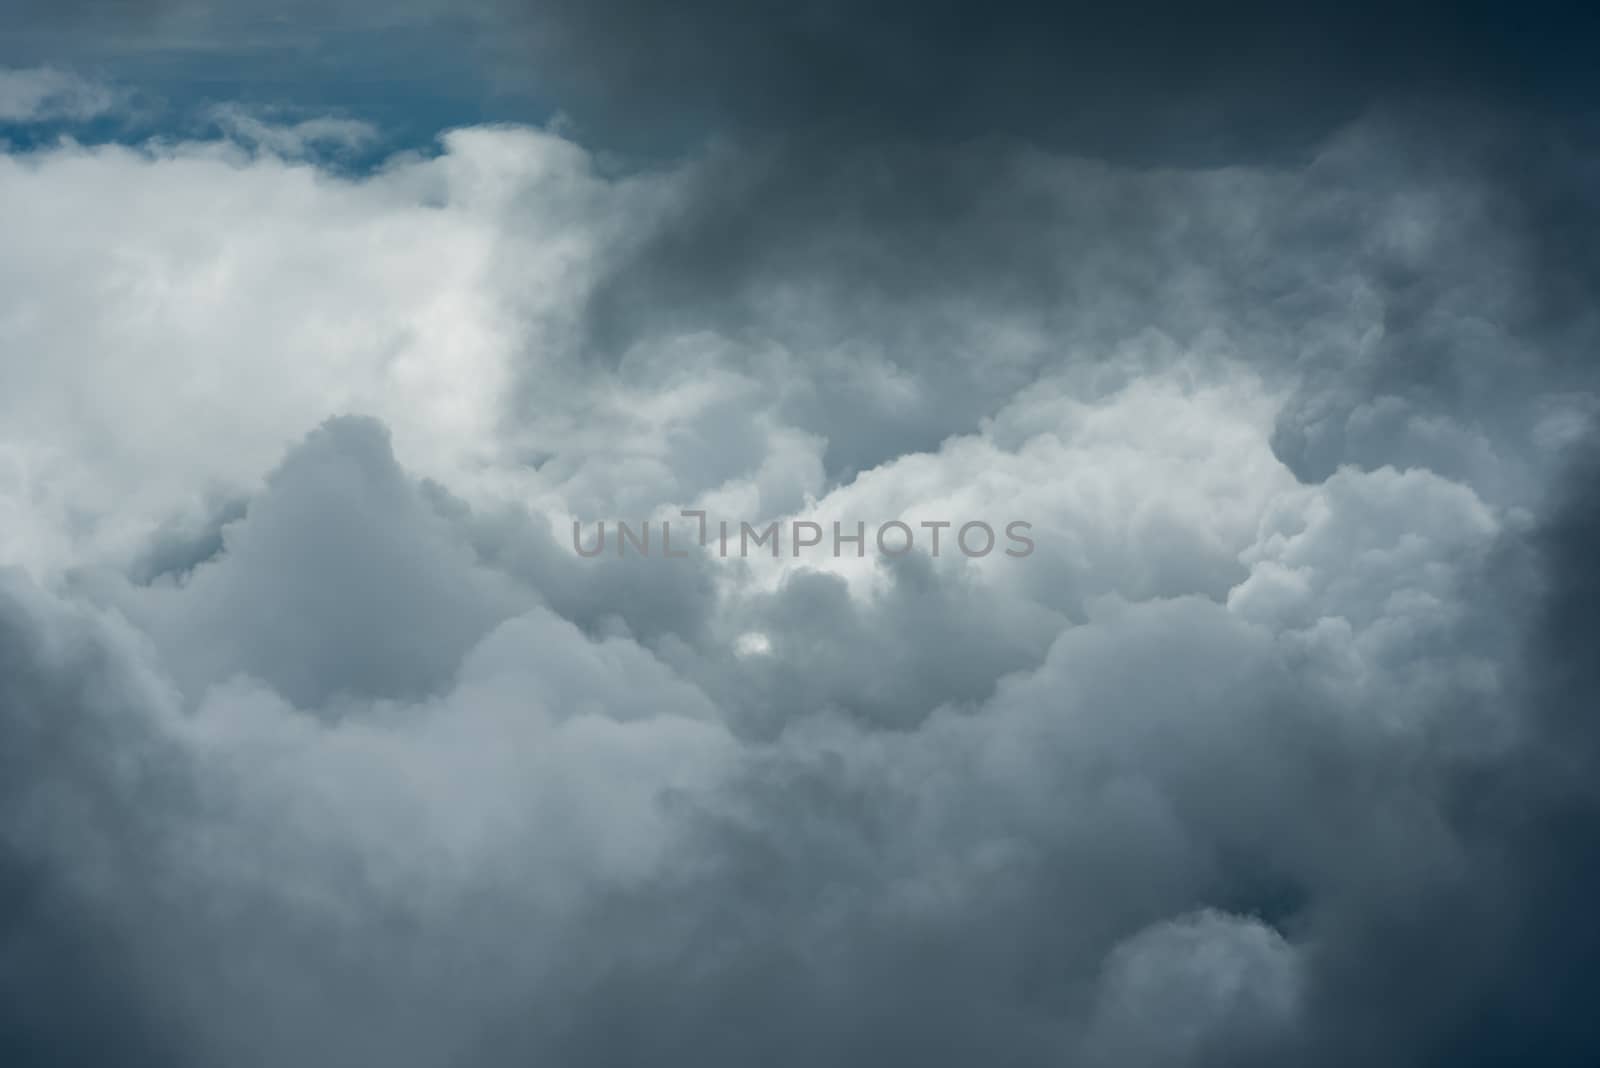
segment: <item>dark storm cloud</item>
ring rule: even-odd
[[[139,1066],[191,1063],[179,1040],[168,1034],[151,1000],[143,996],[139,968],[120,917],[139,911],[160,823],[184,789],[184,768],[168,761],[137,721],[119,715],[138,704],[127,658],[80,616],[43,617],[38,591],[10,572],[0,575],[0,736],[0,924],[0,1057],[23,1068],[109,1060]],[[114,885],[97,884],[86,870],[115,871]]]
[[[1282,415],[1274,444],[1281,458],[1305,480],[1324,479],[1339,464],[1420,464],[1450,475],[1464,472],[1481,446],[1468,441],[1429,441],[1414,425],[1436,414],[1478,425],[1492,441],[1516,437],[1505,418],[1530,391],[1579,394],[1596,386],[1593,351],[1600,338],[1600,317],[1591,295],[1600,291],[1600,247],[1592,238],[1600,224],[1592,123],[1461,108],[1403,124],[1390,165],[1411,175],[1418,189],[1451,185],[1470,193],[1440,232],[1441,240],[1423,256],[1372,256],[1365,271],[1381,301],[1381,333],[1371,351],[1354,362],[1341,352],[1307,353],[1304,379]],[[1319,221],[1331,230],[1340,220],[1325,216]],[[1334,183],[1356,178],[1333,173]]]
[[[853,598],[840,578],[802,572],[763,592],[718,588],[709,560],[577,562],[526,509],[482,512],[402,469],[379,422],[341,417],[310,433],[247,501],[190,530],[163,530],[127,574],[92,569],[52,586],[0,575],[0,1044],[7,1063],[615,1065],[1081,1065],[1085,1067],[1593,1064],[1600,763],[1596,458],[1568,425],[1595,384],[1593,155],[1582,141],[1589,15],[1549,21],[1540,9],[1261,10],[1212,19],[1137,6],[598,3],[507,6],[508,43],[565,93],[580,128],[625,146],[721,137],[603,277],[586,322],[595,380],[645,381],[700,329],[732,337],[727,362],[755,374],[768,342],[792,354],[779,422],[826,436],[834,480],[973,429],[1017,449],[1064,426],[982,422],[1034,380],[1158,332],[1133,377],[1220,333],[1288,399],[1273,445],[1302,481],[1241,552],[1107,521],[1105,543],[1005,588],[916,556],[892,566],[879,596]],[[742,393],[658,466],[685,495],[749,474],[729,458],[766,440]],[[854,372],[893,369],[912,400],[882,405]],[[1116,391],[1087,374],[1056,405]],[[1250,488],[1244,476],[1198,501],[1205,511]],[[565,455],[549,472],[581,483],[585,456]],[[761,657],[735,653],[746,630],[771,639]],[[1140,447],[1108,426],[1108,456]]]
[[[1554,3],[1230,4],[1207,9],[1161,0],[1116,5],[976,0],[809,0],[702,0],[665,6],[642,0],[497,0],[463,11],[433,0],[384,5],[355,0],[326,4],[200,3],[193,0],[73,0],[8,4],[0,20],[14,38],[83,55],[169,46],[243,56],[290,41],[314,46],[317,35],[362,29],[376,45],[405,43],[381,34],[398,26],[423,27],[454,48],[493,59],[499,86],[528,85],[581,123],[587,139],[620,147],[675,151],[703,137],[808,129],[855,137],[1023,136],[1085,153],[1168,163],[1219,163],[1291,155],[1388,94],[1467,96],[1542,109],[1579,110],[1592,106],[1595,77],[1586,44],[1600,20],[1583,5]],[[404,80],[424,84],[438,56]]]
[[[640,341],[704,330],[811,354],[844,349],[857,363],[910,369],[923,393],[917,404],[886,412],[852,382],[819,366],[812,391],[790,399],[785,415],[828,439],[828,474],[843,479],[908,449],[928,449],[953,428],[965,429],[1062,355],[1040,347],[998,362],[969,324],[999,320],[1099,350],[1152,326],[1185,343],[1220,324],[1276,327],[1268,365],[1314,364],[1277,438],[1282,457],[1306,478],[1322,478],[1340,463],[1447,462],[1426,443],[1397,443],[1407,418],[1497,403],[1461,343],[1464,297],[1497,303],[1493,328],[1568,367],[1596,335],[1588,294],[1600,283],[1589,153],[1600,92],[1585,44],[1600,38],[1595,15],[1570,5],[1248,5],[1205,14],[1170,4],[695,4],[666,6],[625,2],[507,4],[506,62],[552,87],[586,140],[677,151],[707,137],[721,146],[692,169],[679,200],[618,257],[587,302],[585,345],[595,363],[615,368]],[[1372,229],[1341,196],[1357,189],[1404,194],[1459,180],[1482,183],[1488,203],[1464,223],[1457,250],[1426,260],[1372,252]],[[1191,195],[1137,171],[1261,165],[1305,177],[1294,204],[1268,208],[1264,240],[1246,218],[1197,217]],[[1342,315],[1331,275],[1359,278],[1382,302],[1383,352],[1361,359],[1282,340],[1298,319]],[[1053,186],[1039,178],[1039,157],[1111,160],[1117,173]],[[1327,163],[1328,143],[1359,120],[1388,131],[1386,144]],[[1396,400],[1377,414],[1362,407],[1380,395]]]
[[[815,354],[845,344],[906,369],[929,394],[928,408],[886,416],[849,384],[790,401],[789,417],[829,438],[829,473],[843,477],[971,425],[1056,358],[1041,351],[1004,364],[960,324],[1002,318],[1076,331],[1090,352],[1152,325],[1185,344],[1217,325],[1259,345],[1251,355],[1296,388],[1273,443],[1298,476],[1316,483],[1344,464],[1427,466],[1547,513],[1530,539],[1508,533],[1499,552],[1463,577],[1464,622],[1440,642],[1466,663],[1480,656],[1517,681],[1493,711],[1463,687],[1422,740],[1342,734],[1341,701],[1241,639],[1192,664],[1198,617],[1171,643],[1134,628],[1083,671],[1038,685],[1040,701],[1064,703],[1088,685],[1121,717],[1167,730],[1122,752],[1129,773],[1182,812],[1172,840],[1098,809],[1105,850],[1061,839],[1033,841],[1024,869],[991,871],[925,924],[881,902],[911,804],[848,749],[768,769],[747,787],[759,815],[731,828],[713,818],[710,873],[672,900],[703,920],[677,943],[643,931],[662,906],[651,894],[623,908],[639,945],[626,967],[601,968],[557,1045],[569,1063],[613,1063],[648,1049],[772,1063],[1008,1060],[1028,1064],[1102,1056],[1109,1063],[1583,1064],[1593,1055],[1590,906],[1596,887],[1595,688],[1583,649],[1592,644],[1594,467],[1583,463],[1554,507],[1542,494],[1544,456],[1522,462],[1528,411],[1545,397],[1594,390],[1595,258],[1593,13],[1551,5],[1271,6],[1211,18],[1156,5],[686,5],[522,3],[530,68],[554,82],[584,135],[658,150],[708,135],[722,141],[669,215],[604,279],[588,309],[591,353],[624,373],[654,337],[704,329]],[[1155,919],[1210,907],[1261,918],[1298,947],[1303,1000],[1279,1027],[1251,1011],[1168,1058],[1150,1036],[1202,1002],[1191,990],[1174,1016],[1138,1014],[1139,1028],[1067,1024],[1043,1006],[1088,983],[1110,947]],[[883,661],[818,579],[786,588],[772,608],[814,599],[772,671],[804,705],[827,704],[829,683],[859,710],[874,692],[851,673],[851,651]],[[1128,169],[1054,188],[1033,182],[1025,163],[1037,153],[1184,170],[1264,162],[1284,179],[1213,200]],[[1181,734],[1149,677],[1197,678],[1221,669],[1238,682],[1221,701],[1243,720]],[[1331,332],[1363,290],[1373,300],[1376,342],[1357,351]],[[1090,736],[1039,773],[1042,794],[1071,809],[1072,752],[1115,744]],[[1396,239],[1417,196],[1444,204],[1420,250]],[[1016,834],[998,788],[973,787],[971,818]],[[1487,718],[1524,734],[1511,751],[1477,752],[1473,731]],[[962,831],[943,825],[923,843],[943,858],[961,857]],[[1359,116],[1374,140],[1329,151],[1327,141]],[[1418,713],[1399,692],[1382,697],[1397,718]],[[937,868],[921,858],[904,863],[926,881]],[[961,676],[982,695],[984,667]],[[1248,737],[1259,750],[1215,752]]]
[[[806,3],[709,0],[664,6],[641,0],[514,0],[501,8],[525,20],[529,70],[561,86],[566,108],[605,131],[641,134],[666,126],[722,134],[731,129],[833,128],[867,136],[1015,134],[1059,138],[1080,152],[1126,151],[1169,162],[1204,159],[1237,162],[1243,154],[1309,145],[1335,122],[1348,120],[1377,95],[1398,91],[1464,93],[1564,106],[1583,103],[1594,76],[1583,44],[1597,17],[1573,4],[1250,4],[1205,8],[1173,3],[1096,4],[1003,0],[999,3],[818,0]]]
[[[1600,992],[1592,964],[1600,950],[1600,928],[1590,919],[1596,893],[1600,891],[1600,682],[1600,665],[1593,653],[1600,636],[1600,569],[1594,549],[1600,542],[1600,435],[1592,434],[1578,450],[1558,488],[1557,504],[1533,541],[1543,594],[1527,634],[1529,739],[1507,774],[1469,779],[1461,790],[1474,827],[1488,839],[1481,853],[1503,866],[1506,912],[1496,912],[1495,923],[1508,933],[1483,1013],[1460,1039],[1456,1063],[1490,1065],[1514,1057],[1541,1064],[1580,1064],[1592,1060],[1600,1044],[1600,1024],[1590,1010]]]
[[[1540,393],[1587,389],[1600,320],[1583,294],[1600,290],[1600,265],[1586,236],[1600,223],[1584,124],[1454,101],[1381,107],[1365,121],[1341,129],[1298,164],[1263,168],[1129,168],[1043,150],[1015,140],[949,142],[778,135],[714,153],[690,170],[678,200],[607,270],[585,308],[588,354],[627,377],[652,360],[651,343],[710,329],[758,351],[771,344],[793,353],[800,373],[785,381],[784,417],[826,438],[828,474],[842,478],[975,425],[1038,375],[1106,356],[1151,330],[1185,350],[1219,339],[1294,391],[1274,443],[1281,458],[1305,479],[1323,479],[1342,462],[1424,464],[1454,476],[1476,467]],[[868,367],[909,378],[915,393],[888,402],[863,385]],[[1520,473],[1503,473],[1489,491],[1502,498],[1530,485]],[[1461,428],[1454,438],[1437,435],[1440,418]]]
[[[1590,914],[1600,880],[1595,831],[1600,824],[1600,725],[1600,684],[1589,653],[1595,631],[1598,468],[1591,440],[1572,454],[1547,517],[1527,535],[1506,538],[1484,561],[1461,644],[1504,649],[1510,705],[1501,711],[1516,728],[1516,743],[1500,753],[1475,752],[1471,733],[1436,737],[1411,772],[1454,844],[1452,860],[1393,879],[1374,869],[1346,896],[1312,904],[1314,922],[1326,928],[1314,961],[1309,1014],[1294,1051],[1293,1063],[1323,1065],[1364,1062],[1411,1065],[1581,1065],[1592,1061],[1600,1036],[1590,1010],[1597,989],[1589,963],[1598,949]]]
[[[1415,101],[1456,101],[1541,114],[1593,114],[1597,81],[1587,52],[1600,18],[1578,5],[1436,4],[1245,4],[1205,11],[1178,4],[887,2],[744,3],[715,0],[665,6],[634,0],[528,0],[501,5],[514,31],[501,39],[510,63],[549,85],[587,138],[649,139],[673,148],[704,135],[752,143],[761,149],[747,169],[718,175],[661,256],[677,268],[716,264],[731,275],[741,262],[726,246],[739,235],[761,224],[827,231],[860,224],[853,207],[878,183],[893,183],[899,202],[877,213],[863,239],[879,241],[901,270],[931,271],[913,237],[893,245],[904,226],[933,227],[991,186],[967,157],[948,164],[894,148],[936,142],[1018,139],[1068,153],[1146,164],[1188,166],[1300,160],[1333,130],[1378,106]],[[716,226],[693,229],[697,215],[717,216]],[[937,264],[960,272],[954,255]],[[686,261],[684,246],[703,251]],[[865,160],[853,150],[873,145]]]

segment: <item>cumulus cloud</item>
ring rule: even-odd
[[[499,57],[531,57],[574,116],[570,126],[468,125],[366,167],[340,148],[378,151],[365,120],[226,103],[206,136],[9,148],[0,161],[0,851],[0,1056],[15,1064],[566,1064],[1450,1065],[1591,1063],[1596,806],[1594,488],[1593,159],[1556,90],[1572,58],[1554,46],[1527,99],[1513,100],[1494,48],[1478,14],[1443,29],[1410,8],[1383,26],[1354,13],[1185,25],[1006,3],[976,36],[950,13],[690,4],[672,18],[634,4],[502,6]],[[726,557],[685,537],[686,557],[574,553],[571,524],[677,522],[684,508],[751,525],[1029,521],[1034,553],[934,553]],[[134,17],[151,33],[211,22],[178,4]],[[671,157],[633,157],[639,125],[659,124]],[[1207,50],[1238,39],[1239,78],[1225,78]],[[1401,92],[1412,53],[1439,93]]]

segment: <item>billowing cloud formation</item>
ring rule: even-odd
[[[0,160],[0,1054],[10,1064],[246,1065],[442,1064],[1589,1065],[1600,1048],[1592,1011],[1600,751],[1592,657],[1596,579],[1593,157],[1558,86],[1574,68],[1559,47],[1521,102],[1493,62],[1525,60],[1528,37],[1492,49],[1488,17],[1473,13],[1417,57],[1440,93],[1396,99],[1402,46],[1428,37],[1414,13],[1365,53],[1366,18],[1341,14],[1299,34],[1279,15],[1196,27],[1200,43],[1241,37],[1240,78],[1224,79],[1178,25],[1139,34],[1119,16],[1002,17],[973,37],[940,8],[905,31],[894,4],[856,18],[831,3],[756,17],[742,5],[690,4],[676,22],[632,4],[522,4],[496,24],[568,91],[576,127],[471,126],[363,171],[327,154],[368,127],[223,108],[218,137],[15,149]],[[571,524],[674,519],[686,508],[736,522],[1030,521],[1033,554],[720,558],[579,557]],[[670,162],[626,165],[585,143],[625,142],[633,108],[720,136]],[[1164,74],[1097,127],[1075,93],[1119,93],[1158,67]],[[1113,44],[1137,40],[1173,62],[1112,64]],[[593,81],[572,57],[626,68]],[[1267,109],[1251,134],[1231,100]]]

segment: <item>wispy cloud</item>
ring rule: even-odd
[[[69,72],[49,67],[19,69],[0,69],[0,121],[17,123],[80,122],[96,118],[116,109],[124,97],[114,88]]]

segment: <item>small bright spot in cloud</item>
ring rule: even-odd
[[[735,643],[736,652],[741,656],[754,656],[771,654],[771,642],[767,635],[761,632],[752,631],[741,635]]]

